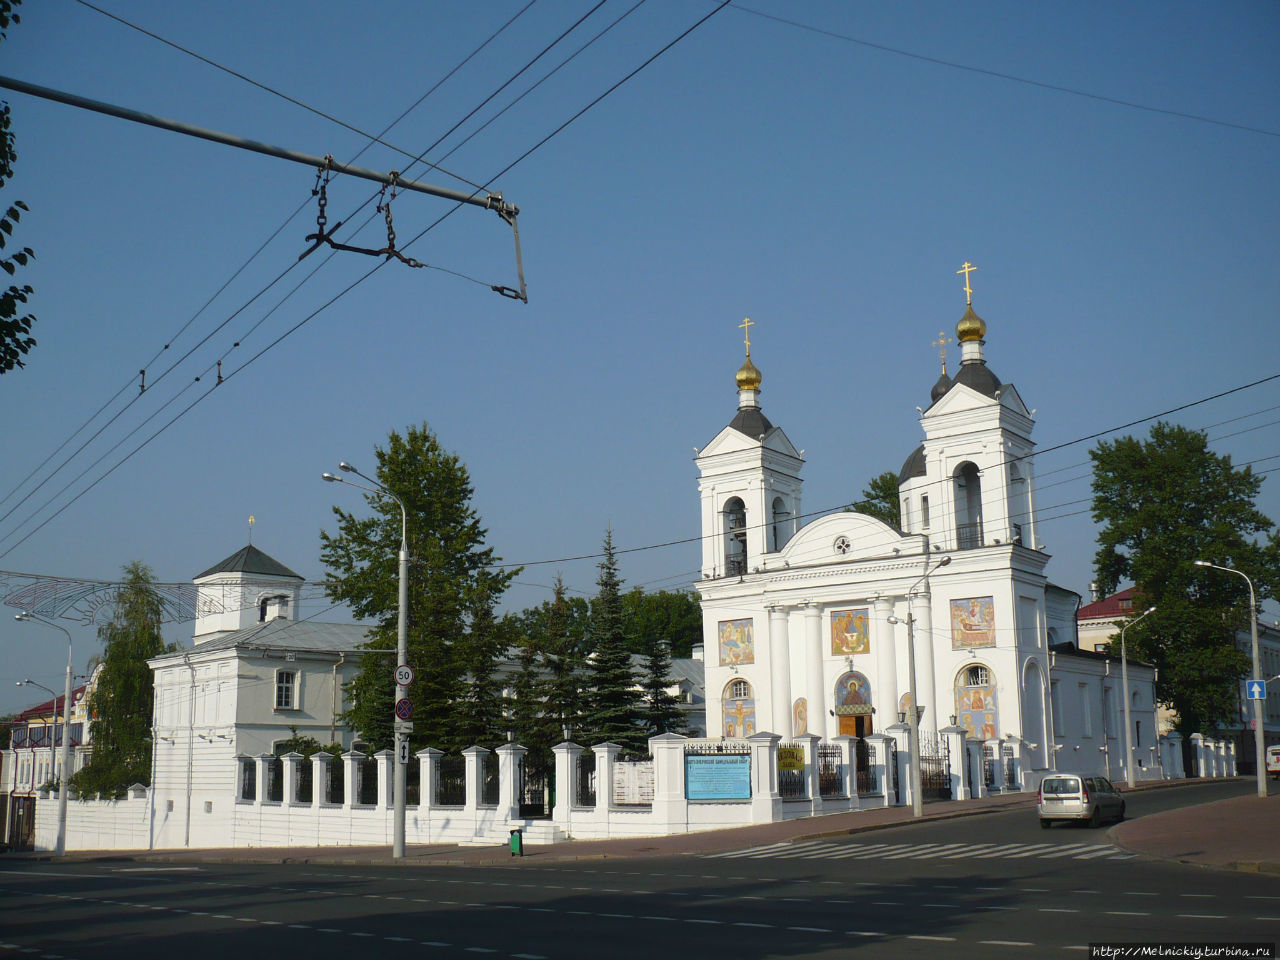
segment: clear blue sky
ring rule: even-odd
[[[21,278],[35,287],[38,346],[24,370],[0,378],[5,427],[0,496],[9,493],[89,416],[125,387],[108,416],[134,397],[140,367],[154,387],[0,525],[0,570],[107,579],[138,558],[166,581],[186,580],[244,545],[252,513],[255,544],[308,578],[320,579],[318,533],[355,494],[319,481],[342,458],[368,469],[389,431],[424,421],[469,465],[492,545],[509,562],[594,554],[609,524],[621,549],[697,536],[700,521],[692,454],[733,417],[742,317],[749,316],[765,411],[804,450],[807,511],[855,500],[869,476],[900,465],[922,437],[916,415],[939,371],[933,340],[964,311],[960,263],[976,263],[974,306],[988,323],[987,360],[1037,411],[1036,441],[1048,448],[1280,372],[1274,313],[1280,298],[1276,224],[1280,222],[1280,8],[1273,4],[790,3],[754,0],[722,11],[493,184],[518,205],[530,304],[500,298],[484,285],[515,283],[511,234],[492,212],[463,208],[407,250],[410,255],[483,282],[389,264],[241,370],[241,366],[378,262],[355,254],[313,258],[215,332],[303,249],[315,207],[300,214],[181,336],[178,331],[310,194],[309,169],[11,93],[18,171],[0,199],[30,204],[17,238],[39,257]],[[409,107],[524,4],[101,2],[113,12],[364,130],[376,132]],[[365,139],[68,0],[28,0],[3,47],[0,73],[305,152],[351,159]],[[712,3],[651,0],[440,164],[483,184],[714,7]],[[591,6],[540,0],[386,135],[414,155],[427,148]],[[1087,443],[1039,458],[1041,529],[1055,583],[1087,593],[1095,533],[1088,516]],[[1240,463],[1280,455],[1280,381],[1176,414]],[[12,623],[0,627],[0,711],[38,700],[13,684],[25,675],[61,688],[62,640],[54,632]],[[435,160],[631,5],[613,0],[429,155]],[[687,586],[699,563],[696,543],[622,556],[628,584]],[[574,590],[593,591],[593,561],[528,566],[506,599],[512,609],[543,601],[558,570]],[[207,389],[216,358],[231,379],[37,533],[17,541]],[[393,207],[402,245],[450,208],[444,201],[406,194]],[[371,185],[340,177],[330,189],[330,225],[371,196]],[[1142,110],[991,75],[995,72],[1218,121],[1224,125]],[[359,158],[365,167],[406,170],[406,160],[378,145]],[[98,649],[92,629],[72,624],[79,667]],[[1280,518],[1280,479],[1265,482],[1262,509]],[[405,175],[456,188],[460,182],[418,166]],[[263,314],[315,267],[321,269],[270,317]],[[162,379],[167,366],[208,335],[208,342]],[[381,246],[377,223],[352,242]]]

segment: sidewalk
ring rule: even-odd
[[[1140,855],[1198,865],[1280,875],[1280,796],[1263,800],[1250,795],[1162,813],[1117,825],[1106,834],[1121,847]],[[713,853],[775,843],[861,833],[913,822],[910,807],[891,807],[723,830],[658,837],[579,841],[525,847],[525,860],[547,863],[595,859],[616,859]],[[389,847],[311,847],[89,852],[68,854],[63,862],[129,861],[183,864],[210,863],[299,863],[329,865],[428,866],[510,864],[511,857],[507,846],[438,845],[410,845],[403,860],[393,860]],[[965,801],[946,801],[926,803],[921,822],[969,817],[1016,807],[1027,807],[1029,819],[1037,797],[1035,793],[1017,793]],[[1173,789],[1199,780],[1139,784],[1135,789]],[[0,859],[52,859],[48,853],[0,855]]]

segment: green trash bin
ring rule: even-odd
[[[518,828],[510,829],[509,843],[511,856],[519,856],[523,857],[523,846],[522,829]]]

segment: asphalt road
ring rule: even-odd
[[[1267,942],[1280,940],[1280,879],[1148,861],[1113,846],[1105,830],[1061,826],[1044,832],[1026,807],[1010,811],[716,855],[545,863],[518,861],[498,867],[322,867],[311,865],[142,865],[128,861],[0,864],[0,951],[54,958],[271,957],[477,957],[559,960],[685,958],[898,957],[1086,956],[1089,942]],[[1130,795],[1130,817],[1237,794],[1249,784],[1226,783]]]

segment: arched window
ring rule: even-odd
[[[961,670],[956,679],[955,687],[956,707],[956,723],[966,729],[971,739],[992,740],[998,736],[999,724],[999,713],[996,688],[987,665],[973,664]]]
[[[772,551],[776,552],[782,549],[788,539],[788,533],[786,526],[789,515],[784,499],[779,496],[774,499],[772,505],[772,524],[771,529]]]
[[[989,684],[989,672],[987,667],[982,665],[975,665],[966,669],[964,676],[964,684],[967,686],[985,686]]]
[[[740,498],[734,497],[727,502],[724,509],[725,527],[725,573],[730,576],[740,576],[747,573],[746,521],[745,504]]]
[[[730,686],[730,697],[734,699],[745,699],[750,697],[750,684],[745,680],[738,679],[733,681]]]
[[[958,467],[954,474],[955,498],[955,510],[957,530],[957,544],[960,549],[969,549],[983,546],[981,481],[978,469],[974,463],[966,461]]]

